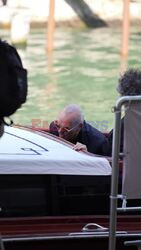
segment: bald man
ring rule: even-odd
[[[108,155],[109,149],[109,145],[108,141],[104,135],[99,131],[95,128],[93,127],[84,120],[84,117],[82,112],[79,106],[75,104],[71,104],[67,106],[66,106],[60,114],[59,113],[58,119],[50,124],[50,133],[51,133],[75,144],[74,146],[74,150],[79,151],[87,151],[95,154],[102,155]]]

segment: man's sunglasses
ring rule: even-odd
[[[61,127],[59,123],[56,121],[55,124],[56,128],[57,126],[58,132],[60,129],[61,132],[66,133],[70,133],[72,131],[76,128],[77,128],[78,125],[79,127],[80,123],[76,124],[75,126],[70,129],[69,129],[66,127]]]

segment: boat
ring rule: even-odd
[[[109,225],[109,196],[110,190],[111,168],[109,163],[110,159],[89,154],[76,152],[72,150],[72,145],[60,139],[45,132],[37,131],[33,131],[29,128],[17,127],[9,127],[5,129],[5,135],[1,138],[0,149],[0,231],[1,239],[4,249],[9,250],[24,249],[47,249],[52,250],[57,248],[62,249],[86,249],[104,250],[108,249]],[[117,249],[121,250],[126,248],[123,242],[130,239],[137,240],[141,238],[141,214],[129,214],[125,215],[118,215],[117,238]],[[51,150],[55,149],[55,155],[52,155]],[[136,249],[131,246],[131,250]]]
[[[95,211],[99,212],[100,207],[96,208],[91,204],[94,195],[96,203],[100,203],[109,189],[110,185],[111,167],[107,159],[100,157],[94,157],[94,155],[85,153],[79,153],[73,150],[71,144],[50,134],[39,131],[32,131],[28,128],[20,128],[6,127],[4,136],[1,138],[0,145],[0,180],[1,194],[0,192],[2,211],[3,216],[16,215],[20,216],[25,214],[25,215],[29,216],[33,214],[40,215],[66,215],[91,214]],[[101,181],[105,182],[105,186],[100,184]],[[6,194],[9,196],[5,199]],[[104,209],[100,211],[103,213]]]
[[[108,240],[109,234],[107,229],[109,222],[109,216],[60,216],[52,216],[50,217],[46,217],[6,218],[0,220],[0,229],[5,249],[58,249],[75,249],[75,250],[79,248],[84,249],[94,249],[98,250],[100,249],[104,250],[108,249]],[[123,245],[124,241],[131,240],[136,240],[140,239],[141,235],[140,227],[141,225],[141,216],[120,216],[118,219],[117,244],[117,249],[123,250],[128,249]],[[85,231],[84,229],[88,223],[99,224],[95,225],[95,231]],[[137,248],[131,247],[130,249],[132,250]]]

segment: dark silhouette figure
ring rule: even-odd
[[[101,19],[97,16],[99,15],[94,14],[93,12],[88,5],[84,0],[65,0],[72,8],[77,14],[80,18],[88,27],[92,28],[103,27],[107,26],[106,22],[105,22]]]
[[[5,117],[8,117],[12,115],[16,110],[20,108],[23,103],[25,103],[27,94],[27,70],[23,68],[22,62],[20,57],[15,47],[12,46],[6,42],[0,39],[0,138],[4,132],[4,124],[8,124],[5,121]]]
[[[124,74],[120,76],[117,88],[117,90],[120,94],[122,96],[132,96],[141,95],[141,70],[137,69],[133,69],[131,68],[124,72]],[[121,134],[120,149],[121,154],[123,151],[124,133],[124,116],[121,121]],[[108,138],[110,147],[110,150],[109,155],[113,154],[112,153],[113,134],[113,129],[112,129],[109,134]]]

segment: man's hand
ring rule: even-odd
[[[75,146],[72,148],[76,151],[80,151],[87,152],[87,148],[86,145],[85,145],[81,143],[77,142]]]

